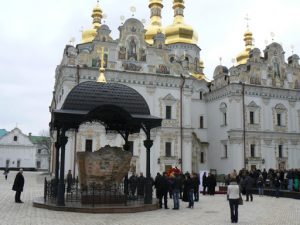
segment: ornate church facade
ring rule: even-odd
[[[237,58],[237,65],[229,69],[221,65],[217,66],[214,72],[212,81],[208,80],[203,71],[203,63],[200,59],[200,48],[197,44],[198,38],[196,31],[184,22],[184,0],[173,0],[174,23],[164,28],[161,22],[162,0],[148,0],[151,13],[151,23],[146,29],[142,22],[134,18],[127,19],[119,28],[120,34],[118,39],[114,39],[110,36],[111,30],[107,25],[101,23],[103,13],[98,3],[92,12],[93,28],[82,33],[82,43],[65,47],[61,63],[56,67],[54,91],[50,111],[61,108],[67,95],[77,84],[87,81],[96,81],[99,75],[99,67],[103,67],[106,81],[125,84],[139,92],[145,99],[149,106],[152,115],[162,118],[162,127],[152,131],[151,138],[154,142],[151,152],[151,173],[161,172],[175,165],[185,171],[215,170],[219,173],[228,173],[234,169],[249,168],[263,169],[276,168],[288,169],[300,166],[300,72],[299,57],[294,54],[286,61],[283,49],[278,43],[271,43],[262,52],[252,45],[253,37],[250,31],[244,33],[246,48]],[[100,123],[84,123],[76,130],[67,132],[68,140],[66,148],[66,171],[70,169],[76,172],[76,151],[94,151],[106,145],[119,146],[124,145],[122,137],[115,133],[106,133],[105,129]],[[143,145],[145,138],[142,133],[129,136],[132,155],[131,172],[145,172],[146,151]],[[52,158],[55,158],[55,151],[52,151]],[[52,169],[56,167],[52,161]]]

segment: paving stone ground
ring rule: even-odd
[[[203,225],[216,225],[231,224],[229,213],[229,205],[224,195],[206,196],[200,196],[200,201],[195,203],[195,209],[186,208],[187,203],[181,201],[180,210],[163,209],[147,212],[128,214],[92,214],[52,211],[45,209],[36,208],[32,206],[32,200],[33,198],[42,196],[44,178],[41,173],[33,172],[24,172],[25,182],[24,192],[22,193],[21,198],[25,204],[18,204],[14,202],[14,193],[11,189],[16,172],[11,171],[8,176],[8,180],[4,180],[4,175],[0,174],[0,225]],[[239,224],[260,225],[300,225],[300,204],[299,200],[281,198],[277,199],[273,197],[265,197],[254,196],[254,202],[244,202],[244,205],[239,207]],[[169,208],[173,208],[173,202],[169,200]]]

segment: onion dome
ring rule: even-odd
[[[93,19],[93,28],[91,29],[86,30],[82,32],[82,41],[83,43],[92,42],[96,36],[97,34],[97,29],[100,28],[101,24],[101,20],[103,16],[102,11],[102,10],[99,5],[99,1],[97,1],[97,5],[94,7],[93,12],[91,16]]]
[[[183,43],[193,44],[197,44],[198,40],[198,36],[197,34],[191,26],[185,24],[184,19],[184,10],[185,6],[184,4],[184,0],[173,0],[174,18],[173,24],[167,27],[166,27],[165,31],[166,39],[166,44]]]
[[[249,58],[249,55],[251,50],[253,46],[253,34],[249,30],[245,32],[244,35],[245,46],[246,46],[245,50],[239,54],[236,58],[237,62],[237,65],[246,64]]]
[[[145,34],[145,40],[147,43],[152,45],[154,42],[154,38],[158,33],[162,33],[163,31],[161,20],[162,20],[161,13],[163,7],[162,0],[150,0],[149,7],[151,11],[151,23],[147,29],[146,33]]]
[[[213,76],[215,78],[219,76],[226,75],[228,75],[229,72],[227,67],[222,65],[219,65],[215,68]]]

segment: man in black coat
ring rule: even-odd
[[[14,183],[12,189],[12,190],[16,191],[15,196],[15,202],[18,203],[24,203],[20,200],[21,192],[23,191],[24,183],[24,178],[22,174],[23,173],[23,169],[20,169],[15,178]]]
[[[248,171],[246,173],[246,177],[243,182],[245,187],[246,193],[246,201],[249,201],[249,197],[250,195],[250,200],[253,201],[252,189],[254,185],[254,180],[250,175]]]
[[[144,196],[145,188],[146,178],[144,177],[142,172],[141,171],[140,175],[137,180],[137,193],[139,197],[139,198],[143,198]]]
[[[129,179],[130,194],[132,198],[135,198],[135,195],[137,187],[138,179],[136,175],[134,174],[136,173],[132,173],[132,174]]]
[[[206,194],[207,182],[207,178],[206,173],[205,171],[202,177],[202,181],[203,193],[204,196]]]
[[[157,186],[159,202],[159,207],[162,208],[162,199],[164,199],[164,205],[165,209],[168,209],[167,198],[168,200],[168,193],[170,186],[170,184],[168,180],[167,174],[168,173],[164,172],[162,177],[161,175],[160,178],[159,177]]]

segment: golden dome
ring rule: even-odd
[[[199,72],[195,73],[192,73],[192,76],[199,80],[204,80],[208,82],[209,82],[209,80],[204,73],[204,64],[203,60],[199,60],[199,68],[200,68]]]
[[[153,44],[153,39],[157,34],[158,33],[162,33],[163,31],[161,20],[162,19],[161,15],[161,11],[163,7],[162,0],[150,0],[149,7],[151,10],[151,23],[147,29],[146,33],[145,34],[145,41],[149,44]]]
[[[249,30],[245,32],[244,35],[245,46],[246,46],[245,50],[238,55],[236,59],[237,61],[237,65],[246,64],[249,58],[249,54],[251,50],[253,47],[253,34]]]
[[[183,12],[185,7],[184,2],[184,0],[173,0],[174,18],[173,24],[167,27],[166,27],[165,31],[166,39],[166,44],[183,43],[193,44],[197,44],[198,40],[198,36],[197,34],[191,26],[185,24],[184,19],[184,14]]]
[[[97,5],[93,8],[93,12],[91,16],[93,19],[93,28],[86,30],[82,32],[82,41],[83,43],[92,42],[96,36],[97,34],[97,29],[101,27],[101,20],[103,16],[102,11],[102,10],[99,5],[99,1],[97,1]]]

